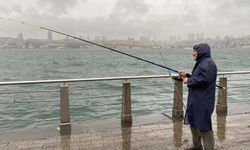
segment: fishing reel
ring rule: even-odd
[[[181,76],[175,76],[171,78],[178,81],[181,81],[182,83],[183,80]],[[185,76],[185,77],[190,78],[191,76],[191,74],[187,73]]]
[[[179,76],[173,76],[172,79],[182,82],[184,80]]]

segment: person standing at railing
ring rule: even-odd
[[[210,48],[208,44],[202,44],[194,45],[192,55],[195,57],[196,63],[192,71],[192,75],[188,74],[183,71],[179,71],[179,74],[182,78],[184,84],[187,84],[188,90],[187,110],[185,115],[186,119],[190,125],[191,132],[192,134],[193,146],[186,149],[193,150],[202,149],[201,139],[203,141],[203,145],[205,150],[214,150],[214,137],[212,127],[211,115],[212,115],[214,109],[215,97],[216,84],[217,68],[215,62],[211,59]]]

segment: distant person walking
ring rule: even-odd
[[[192,55],[195,57],[196,63],[192,71],[192,74],[187,74],[183,71],[179,71],[179,75],[183,78],[183,84],[187,84],[188,90],[187,110],[186,113],[187,120],[190,125],[191,132],[192,134],[193,146],[186,150],[198,150],[202,149],[202,144],[201,140],[203,141],[203,145],[205,150],[214,150],[214,137],[212,129],[212,125],[211,116],[213,112],[214,108],[215,98],[216,83],[217,69],[215,62],[211,59],[210,48],[208,44],[202,44],[204,43],[193,46],[193,50]]]

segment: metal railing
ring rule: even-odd
[[[172,76],[166,75],[149,75],[147,76],[137,76],[117,77],[95,78],[66,79],[54,80],[47,80],[25,81],[0,82],[0,95],[6,95],[10,96],[13,94],[38,93],[59,93],[59,95],[54,96],[54,98],[49,100],[45,99],[26,100],[18,101],[14,98],[10,101],[0,102],[1,104],[20,103],[31,103],[36,102],[38,103],[54,101],[60,102],[60,107],[54,107],[54,111],[60,110],[60,128],[63,130],[65,127],[66,129],[70,128],[70,109],[82,108],[95,107],[104,107],[103,104],[92,104],[91,101],[89,105],[78,105],[75,107],[70,107],[70,101],[75,101],[85,99],[92,99],[99,98],[97,99],[112,97],[119,97],[122,101],[121,105],[122,109],[121,120],[124,122],[132,122],[132,118],[131,101],[131,95],[136,96],[160,94],[166,93],[167,91],[153,92],[131,92],[131,87],[130,82],[135,80],[156,79],[160,79],[169,78]],[[104,90],[105,88],[90,87],[86,88],[78,87],[77,86],[69,89],[69,84],[73,84],[85,82],[92,82],[94,81],[100,82],[105,81],[123,81],[123,85],[115,85],[114,88],[123,91],[119,94],[112,94],[87,95],[89,94],[88,90]],[[219,89],[218,91],[217,112],[227,112],[227,93],[228,89],[227,83],[228,81],[232,82],[235,81],[239,82],[244,80],[238,79],[229,80],[224,76],[239,75],[246,75],[250,74],[250,71],[235,71],[233,72],[219,72],[218,75],[220,77],[219,82],[220,86],[227,87],[227,89]],[[14,91],[2,90],[1,87],[6,86],[19,85],[17,86],[33,85],[36,84],[61,84],[60,90],[48,90]],[[183,101],[183,97],[175,94],[174,89],[176,88],[183,92],[183,94],[181,91],[181,95],[186,93],[185,89],[183,91],[182,86],[178,81],[175,81],[175,87],[168,91],[169,93],[174,95],[173,98],[174,99],[173,106],[172,115],[177,117],[183,115],[182,103],[179,101]],[[87,91],[85,96],[81,96],[77,98],[71,99],[68,92],[78,92]],[[153,83],[155,84],[140,84],[137,86],[153,86],[151,87],[162,85],[160,86],[165,86],[165,84]],[[107,103],[108,106],[114,105],[116,106],[121,103],[116,101],[111,103]],[[246,85],[240,87],[230,86],[230,88],[235,89],[245,87],[245,88],[250,86]],[[165,99],[157,101],[165,102]],[[149,99],[148,103],[152,103]],[[53,88],[58,87],[58,85],[54,87]],[[47,109],[41,110],[46,111]],[[175,76],[176,74],[171,75]],[[58,96],[59,98],[55,98]],[[23,87],[20,88],[23,89]]]
[[[79,82],[95,81],[99,81],[116,80],[126,80],[141,79],[158,78],[168,78],[171,76],[169,75],[149,75],[145,76],[135,76],[115,77],[97,78],[85,78],[73,79],[69,79],[51,80],[45,80],[27,81],[18,81],[4,82],[0,82],[0,86],[5,85],[14,85],[31,84],[36,84],[53,83],[62,83]],[[234,71],[232,72],[218,72],[218,75],[222,75],[223,76],[228,75],[245,74],[250,74],[250,71]],[[178,74],[172,74],[172,76],[176,76]]]

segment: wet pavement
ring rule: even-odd
[[[191,134],[189,128],[189,126],[183,125],[182,121],[177,120],[172,122],[168,121],[164,121],[152,124],[134,126],[113,127],[100,129],[91,128],[79,131],[79,133],[76,132],[69,135],[60,136],[59,134],[54,134],[54,136],[46,137],[47,136],[32,138],[32,134],[27,140],[27,138],[20,140],[11,140],[2,136],[0,147],[1,150],[36,150],[40,149],[53,150],[173,150],[177,149],[177,150],[186,148],[192,145]],[[250,114],[246,113],[247,114],[242,114],[230,116],[213,116],[213,124],[215,139],[215,149],[245,150],[250,149]],[[26,133],[24,131],[23,133],[16,136],[21,136]],[[38,131],[33,134],[39,134],[39,128]],[[41,129],[40,132],[44,132]]]

